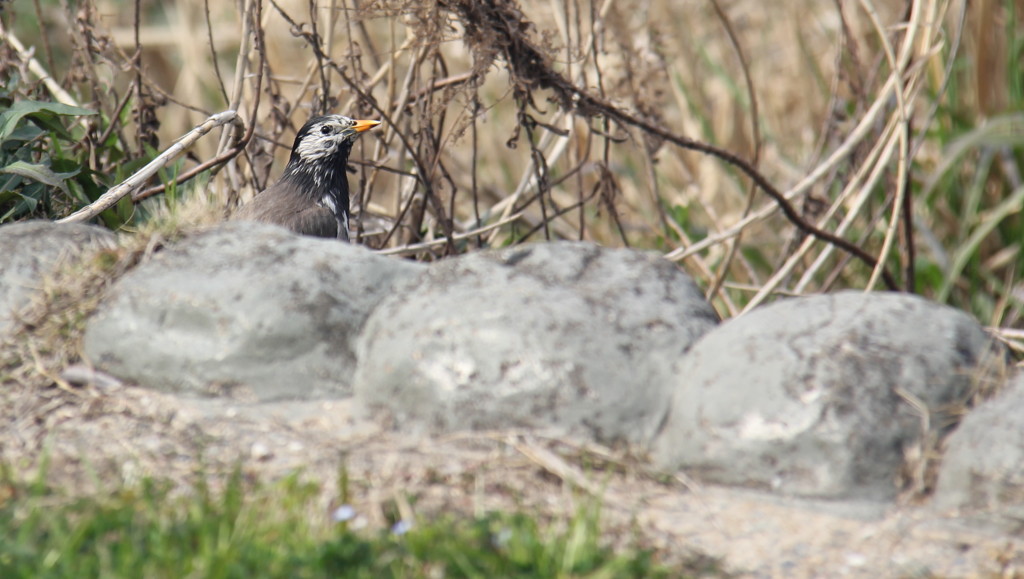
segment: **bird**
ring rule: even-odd
[[[238,209],[232,217],[233,220],[262,222],[280,225],[300,234],[349,241],[349,189],[347,175],[347,163],[354,141],[364,132],[380,124],[377,120],[357,120],[341,115],[312,116],[301,128],[296,135],[289,160],[281,178]]]

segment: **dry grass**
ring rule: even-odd
[[[637,0],[524,0],[408,2],[404,0],[240,1],[234,6],[190,0],[175,3],[88,1],[72,13],[22,0],[8,19],[19,30],[34,4],[50,27],[74,33],[40,39],[35,56],[85,104],[122,121],[92,129],[109,132],[143,157],[142,144],[169,143],[217,110],[237,109],[253,133],[243,154],[234,156],[228,136],[200,141],[186,166],[231,156],[212,179],[213,212],[227,211],[277,177],[295,129],[311,114],[327,111],[385,120],[385,128],[360,141],[354,154],[357,227],[363,244],[424,259],[527,240],[566,238],[655,249],[693,273],[725,317],[750,309],[773,295],[812,293],[842,287],[916,289],[954,303],[972,298],[958,293],[956,269],[975,259],[989,266],[995,299],[983,312],[993,326],[1014,326],[1020,323],[1020,242],[1000,247],[985,231],[1020,221],[1017,195],[995,220],[984,211],[1013,180],[986,176],[977,210],[982,234],[939,286],[914,287],[922,262],[948,265],[965,233],[955,211],[921,187],[943,186],[943,134],[952,134],[946,108],[975,115],[968,123],[999,115],[1013,106],[1012,92],[999,69],[1012,52],[1005,19],[1020,18],[1019,2],[910,1],[641,2]],[[986,64],[954,71],[956,56]]]
[[[542,239],[579,239],[657,250],[692,273],[724,318],[746,311],[774,296],[896,285],[972,311],[1011,349],[1022,353],[1024,194],[1019,168],[1019,117],[1005,113],[1024,99],[999,71],[1011,59],[1024,8],[1020,2],[910,1],[641,2],[637,0],[517,0],[411,2],[399,0],[241,1],[235,6],[191,0],[176,3],[91,1],[70,10],[38,1],[20,0],[4,11],[6,76],[52,77],[26,89],[32,95],[85,105],[104,114],[84,120],[92,170],[111,175],[126,163],[112,149],[146,159],[216,111],[238,109],[244,131],[229,127],[199,141],[179,168],[181,176],[211,166],[192,195],[167,197],[160,179],[136,192],[137,214],[113,267],[123,269],[170,237],[219,220],[278,175],[295,130],[311,114],[328,111],[386,120],[384,127],[359,140],[352,164],[359,241],[382,251],[428,260],[481,248]],[[73,309],[61,295],[84,295],[108,282],[113,273],[101,270],[56,281],[39,315],[59,325],[45,308]],[[72,30],[70,35],[25,36],[38,18],[47,30]]]
[[[1022,306],[1020,212],[1024,197],[1013,149],[986,154],[1021,123],[1004,114],[1016,95],[999,71],[1014,54],[1006,23],[1024,13],[1019,2],[912,1],[647,3],[627,0],[368,2],[359,0],[243,2],[234,7],[187,0],[175,4],[86,1],[73,11],[22,0],[5,14],[5,28],[16,33],[37,16],[48,29],[71,29],[72,35],[39,37],[33,67],[11,39],[4,46],[27,79],[47,71],[70,90],[58,97],[105,113],[91,124],[83,146],[94,147],[93,170],[110,173],[124,161],[103,156],[104,137],[146,159],[148,147],[171,142],[217,110],[238,109],[247,131],[199,141],[180,171],[213,166],[217,172],[205,187],[208,213],[219,218],[277,177],[295,129],[312,113],[331,111],[386,120],[385,128],[358,142],[353,165],[359,241],[376,248],[423,259],[530,240],[564,238],[658,250],[691,272],[725,318],[749,310],[772,296],[811,293],[842,287],[900,287],[972,310],[1019,351]],[[135,194],[145,221],[166,206],[160,182]],[[948,189],[958,168],[972,189],[964,198]],[[971,115],[960,129],[983,123],[957,139],[956,117],[941,110]],[[943,270],[939,281],[920,281],[926,267]],[[958,55],[980,64],[962,71],[952,67]],[[1002,174],[977,167],[999,163]]]

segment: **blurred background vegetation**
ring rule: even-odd
[[[725,318],[775,297],[848,288],[884,288],[883,267],[898,286],[969,311],[1018,350],[1022,341],[1024,162],[1024,0],[735,0],[677,1],[625,0],[362,0],[114,1],[9,0],[0,4],[3,38],[0,48],[0,220],[65,217],[118,183],[212,113],[235,108],[252,134],[240,155],[230,155],[232,135],[212,133],[142,189],[101,215],[104,225],[132,232],[189,204],[207,221],[217,221],[279,176],[296,129],[313,113],[331,112],[386,121],[356,144],[350,178],[360,244],[425,260],[482,248],[549,239],[579,239],[658,251],[693,274]],[[789,217],[736,164],[679,145],[664,134],[705,142],[744,160],[790,201]],[[879,268],[794,224],[794,216],[865,250]],[[223,160],[197,178],[178,184],[179,177],[215,157]],[[638,121],[625,123],[612,109]]]

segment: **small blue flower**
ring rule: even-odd
[[[507,528],[503,528],[495,534],[492,534],[491,539],[492,546],[496,548],[504,548],[512,538],[513,534],[511,530]]]
[[[345,504],[335,509],[332,514],[332,519],[336,522],[343,522],[351,520],[356,517],[356,511],[352,506]]]
[[[413,527],[412,523],[405,520],[400,520],[393,525],[391,532],[396,535],[402,535],[408,532]]]

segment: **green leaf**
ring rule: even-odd
[[[102,176],[92,171],[86,167],[76,176],[74,180],[81,188],[80,192],[85,195],[78,200],[84,205],[96,200],[109,188],[107,184],[102,178]],[[78,193],[77,189],[74,193]]]
[[[6,143],[17,142],[27,142],[32,140],[45,133],[44,131],[35,125],[24,125],[16,128],[7,138],[4,142]]]
[[[34,164],[23,161],[16,161],[0,169],[0,172],[23,176],[48,185],[60,188],[66,195],[68,192],[64,181],[78,174],[78,170],[60,173],[54,171],[48,166],[41,164]]]
[[[67,116],[74,116],[91,115],[96,113],[87,109],[51,102],[17,101],[9,109],[0,113],[0,142],[4,141],[15,129],[20,120],[27,116],[34,117],[49,125],[48,121],[53,121],[52,115]]]
[[[40,202],[38,198],[32,196],[21,194],[21,200],[27,208],[27,212],[31,213],[35,211],[39,203]]]
[[[17,175],[9,175],[7,176],[0,177],[0,194],[15,190],[21,181],[21,177]],[[4,202],[2,196],[0,196],[0,203]]]
[[[943,157],[917,197],[928,199],[946,172],[962,163],[961,158],[969,151],[984,147],[996,148],[1001,147],[1019,147],[1024,144],[1024,113],[1012,113],[994,117],[987,120],[979,126],[958,137],[946,147]]]
[[[130,222],[135,214],[135,206],[130,195],[126,195],[119,200],[115,206],[117,215],[122,225]]]
[[[39,183],[32,182],[18,191],[8,192],[0,196],[3,201],[3,206],[6,207],[8,202],[13,202],[8,210],[4,215],[0,216],[0,223],[18,219],[31,214],[35,211],[39,204],[40,200],[44,198],[46,193],[45,186]]]

